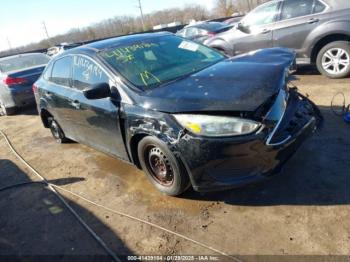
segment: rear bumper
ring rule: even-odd
[[[286,125],[281,126],[276,134],[281,142],[273,145],[267,143],[271,130],[265,128],[257,134],[242,137],[218,139],[200,138],[189,135],[184,136],[179,143],[178,147],[179,155],[188,171],[194,190],[202,192],[213,191],[245,186],[245,185],[261,181],[279,173],[282,167],[287,161],[296,151],[307,137],[309,137],[316,129],[317,123],[319,118],[311,102],[304,98],[298,98],[297,104],[291,103],[293,114],[286,114],[285,123],[293,122],[293,129]],[[294,122],[296,115],[298,120],[296,126]],[[286,130],[290,130],[288,134],[285,134]]]
[[[22,88],[19,90],[7,88],[7,89],[9,89],[2,93],[2,99],[5,106],[5,107],[10,108],[17,107],[21,107],[29,105],[35,104],[35,100],[33,92],[30,86],[26,88]]]

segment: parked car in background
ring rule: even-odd
[[[342,78],[350,75],[350,0],[274,0],[258,7],[242,19],[240,23],[231,30],[227,31],[207,40],[205,44],[232,56],[241,54],[250,51],[262,48],[275,47],[283,47],[295,49],[297,53],[297,64],[316,64],[319,72],[331,78]]]
[[[238,24],[244,16],[242,15],[237,15],[239,16],[235,16],[224,21],[222,22],[224,23],[232,26]]]
[[[28,54],[22,54],[8,57],[0,58],[0,105],[2,113],[6,115],[14,114],[17,108],[20,107],[31,104],[35,104],[34,95],[32,89],[32,84],[39,78],[50,59],[47,55],[39,53],[30,53]]]
[[[51,56],[55,56],[60,54],[67,50],[77,47],[83,44],[79,43],[63,43],[49,48],[47,51],[47,55]]]
[[[293,89],[287,87],[288,71],[294,63],[295,53],[285,49],[268,49],[230,59],[218,52],[205,46],[169,33],[156,33],[120,37],[94,43],[70,50],[56,57],[50,62],[42,76],[33,86],[38,107],[44,126],[51,129],[54,138],[61,143],[69,139],[83,143],[109,154],[130,162],[141,168],[156,188],[168,195],[179,195],[191,186],[198,191],[209,191],[240,186],[259,181],[278,173],[279,169],[295,151],[307,136],[314,131],[317,120],[317,111],[312,103]]]
[[[232,28],[232,26],[224,23],[218,22],[202,22],[187,26],[185,28],[177,32],[176,35],[198,42],[202,43],[206,40],[210,38],[215,36],[216,34],[224,32]]]

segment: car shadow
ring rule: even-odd
[[[299,65],[297,69],[297,70],[296,74],[299,75],[320,75],[319,71],[318,71],[316,66],[314,65]]]
[[[33,181],[13,162],[7,159],[0,159],[0,211],[0,241],[1,259],[13,261],[14,257],[20,260],[26,255],[26,261],[48,261],[56,259],[60,261],[67,261],[83,259],[83,261],[113,261],[108,254],[78,221],[63,204],[54,193],[43,184],[30,184],[4,189],[6,187],[21,183],[29,183]],[[105,224],[91,212],[71,199],[64,198],[70,205],[83,219],[104,241],[110,249],[114,251],[117,255],[130,255],[132,253],[119,237]],[[67,179],[51,181],[53,183],[61,185],[66,185],[72,183],[76,183],[83,180],[82,178]]]
[[[319,107],[324,117],[324,122],[323,127],[304,143],[294,156],[290,159],[284,167],[281,173],[263,182],[244,187],[220,192],[204,193],[198,193],[191,190],[186,193],[181,197],[185,198],[198,200],[219,201],[232,205],[253,206],[297,205],[317,205],[321,206],[328,205],[346,205],[350,204],[350,174],[349,170],[350,166],[350,125],[345,123],[342,118],[334,115],[329,106]]]
[[[16,112],[16,115],[28,115],[33,116],[38,115],[38,113],[36,105],[28,105],[30,106],[21,107],[23,108],[18,108]]]

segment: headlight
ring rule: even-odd
[[[231,136],[235,136],[249,134],[255,131],[259,128],[260,124],[256,122],[239,118],[233,117],[207,116],[208,115],[173,115],[176,119],[183,127],[187,129],[193,133],[198,135],[216,137]]]

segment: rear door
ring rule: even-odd
[[[300,57],[305,50],[302,50],[305,41],[310,32],[318,26],[322,19],[322,14],[325,10],[327,6],[323,2],[319,0],[285,0],[282,5],[280,14],[279,19],[275,26],[274,35],[274,47],[285,47],[295,49]]]
[[[272,37],[274,28],[278,13],[280,2],[278,1],[272,1],[274,2],[267,3],[260,6],[255,9],[242,19],[241,23],[242,27],[238,27],[234,32],[233,39],[232,41],[234,45],[235,55],[263,48],[268,48],[273,46]]]
[[[73,88],[75,93],[73,102],[75,107],[74,118],[76,132],[81,142],[89,145],[101,151],[105,152],[123,159],[128,160],[128,156],[126,150],[120,125],[120,118],[119,114],[120,104],[120,99],[115,88],[113,87],[113,83],[105,70],[90,57],[79,55],[75,55],[73,65]],[[100,99],[92,100],[87,99],[83,94],[83,90],[102,83],[108,83],[112,88],[112,97]]]
[[[48,104],[48,108],[50,112],[55,118],[63,130],[67,137],[75,140],[76,136],[74,132],[74,122],[72,118],[72,114],[74,113],[74,108],[71,104],[72,97],[75,95],[71,88],[72,83],[71,79],[72,63],[73,59],[72,56],[66,56],[55,61],[52,66],[52,70],[48,80],[48,86],[43,90],[41,95]]]

